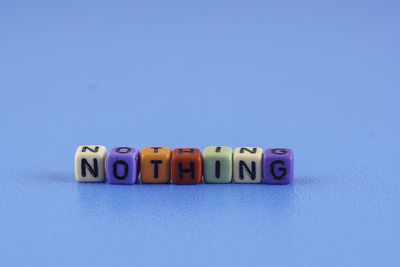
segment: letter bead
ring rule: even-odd
[[[294,168],[293,151],[290,149],[275,148],[277,149],[269,149],[265,150],[264,155],[263,172],[264,170],[264,182],[268,184],[290,184],[293,180]]]
[[[232,179],[232,150],[230,147],[220,146],[211,146],[205,148],[203,154],[203,170],[204,178],[205,182],[210,183],[230,183]]]
[[[106,147],[102,146],[92,145],[85,146],[79,146],[76,151],[75,156],[75,177],[78,182],[104,182],[106,177],[105,167],[105,163],[107,154]]]
[[[262,177],[262,170],[263,152],[261,148],[251,147],[241,147],[235,149],[233,155],[233,183],[261,183]]]
[[[171,165],[170,167],[171,159],[171,150],[167,147],[146,147],[141,150],[140,160],[141,164],[141,179],[142,183],[169,183],[171,175]]]
[[[137,179],[138,171],[138,163],[139,151],[137,148],[127,147],[115,147],[111,149],[111,150],[107,158],[107,176],[109,184],[123,184],[130,185],[135,183]]]
[[[173,151],[172,156],[172,180],[174,184],[197,184],[201,183],[202,173],[202,163],[201,150],[194,148],[178,148]]]

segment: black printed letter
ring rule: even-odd
[[[189,153],[193,155],[194,153],[194,149],[185,150],[183,149],[179,149],[178,152],[178,154]]]
[[[158,178],[158,165],[162,163],[162,160],[151,160],[150,163],[154,164],[154,178]]]
[[[220,162],[218,159],[215,163],[215,174],[216,178],[220,178]]]
[[[287,172],[287,169],[281,167],[277,169],[282,172],[282,174],[278,176],[276,175],[275,170],[275,165],[278,164],[284,165],[284,162],[280,160],[276,160],[270,164],[270,173],[272,176],[274,178],[278,180],[282,179],[286,176]]]
[[[252,150],[251,150],[247,148],[240,148],[240,153],[244,153],[244,151],[246,151],[253,154],[257,152],[257,148],[252,148]]]
[[[119,160],[113,164],[113,173],[114,177],[120,180],[121,180],[125,179],[128,175],[128,165],[125,161]],[[124,166],[124,174],[121,176],[119,176],[117,171],[118,167],[119,164]]]
[[[279,149],[272,149],[271,152],[272,154],[281,155],[282,155],[287,153],[287,150],[285,149],[281,149],[277,148]]]
[[[97,147],[96,145],[95,149],[90,148],[90,147],[85,146],[83,147],[81,152],[86,152],[86,150],[88,150],[94,153],[97,153],[99,149],[98,145]]]
[[[186,173],[190,173],[191,175],[191,179],[194,179],[195,177],[194,171],[195,172],[194,166],[194,162],[190,162],[190,168],[188,169],[183,169],[183,163],[181,162],[179,162],[179,177],[182,181],[183,177],[183,174]]]
[[[253,160],[251,163],[251,171],[250,169],[246,164],[244,161],[239,161],[239,178],[243,180],[244,178],[243,166],[245,168],[247,173],[250,175],[252,180],[255,180],[256,178],[256,164]]]
[[[122,153],[120,154],[125,153],[129,153],[132,149],[128,147],[119,147],[114,151],[117,153]],[[122,150],[124,151],[121,151]]]
[[[151,147],[151,150],[152,148],[154,153],[158,153],[159,149],[163,147]]]
[[[93,159],[93,163],[94,167],[90,166],[87,160],[88,159],[83,158],[81,161],[81,173],[83,177],[86,177],[86,168],[87,168],[93,177],[98,177],[98,168],[97,159]]]

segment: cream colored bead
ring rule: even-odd
[[[106,177],[105,164],[107,152],[106,151],[106,146],[87,145],[89,146],[79,146],[75,154],[75,172],[76,180],[80,182],[104,182]]]
[[[239,147],[234,150],[233,157],[233,183],[261,183],[262,177],[263,150],[261,148],[253,147]]]

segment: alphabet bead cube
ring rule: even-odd
[[[104,182],[106,177],[105,167],[106,155],[107,157],[106,147],[102,146],[92,145],[85,146],[79,146],[76,151],[75,156],[75,174],[77,182]]]
[[[137,148],[127,147],[115,147],[111,149],[111,150],[107,158],[107,176],[109,184],[133,184],[136,182],[138,173],[138,163],[139,151]]]
[[[235,149],[233,155],[233,183],[261,183],[262,175],[263,152],[261,148],[253,147],[241,147]]]
[[[210,183],[230,183],[232,179],[232,150],[230,147],[218,146],[211,146],[205,148],[203,154],[203,170],[204,178],[205,182]]]
[[[197,184],[201,183],[202,173],[202,165],[201,150],[194,148],[178,148],[173,151],[172,156],[172,179],[174,184]]]
[[[144,183],[169,183],[171,175],[171,150],[167,147],[147,147],[142,149],[140,157],[141,167],[141,181]]]
[[[294,167],[294,162],[293,151],[290,149],[286,149],[278,148],[276,149],[269,149],[265,150],[264,155],[263,172],[264,170],[264,182],[268,184],[288,184],[293,181]]]

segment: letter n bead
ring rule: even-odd
[[[107,176],[109,184],[133,184],[136,182],[138,173],[138,163],[139,151],[137,148],[127,147],[115,147],[111,149],[111,150],[107,158]]]
[[[239,147],[241,148],[236,148],[233,154],[233,183],[261,183],[262,176],[262,172],[263,152],[261,148],[251,147]]]
[[[107,153],[106,151],[106,147],[102,146],[92,145],[88,145],[86,146],[79,146],[76,151],[75,156],[75,174],[77,182],[104,182],[106,177],[105,166],[106,157]]]
[[[264,182],[268,184],[288,184],[292,182],[293,178],[294,168],[293,151],[290,149],[285,149],[279,148],[277,149],[269,149],[265,150],[264,155],[263,172],[264,170]]]
[[[178,148],[173,151],[172,156],[172,179],[174,184],[197,184],[201,183],[202,173],[202,163],[201,150],[194,148]]]
[[[142,183],[153,183],[151,184],[160,183],[169,183],[171,175],[171,150],[167,147],[146,147],[141,150],[140,158],[141,170],[141,179]]]

